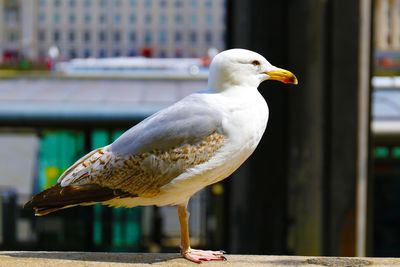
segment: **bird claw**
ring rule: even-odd
[[[222,254],[227,253],[224,251],[218,251],[202,250],[190,249],[185,252],[181,251],[182,256],[187,259],[194,262],[199,263],[201,263],[201,261],[222,260],[228,260]]]

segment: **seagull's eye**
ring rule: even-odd
[[[261,63],[257,60],[255,60],[250,63],[255,66],[261,65],[259,64]]]

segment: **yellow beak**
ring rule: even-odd
[[[284,83],[295,84],[295,85],[298,84],[298,81],[295,75],[289,71],[279,68],[277,68],[272,71],[266,72],[264,73],[271,77],[268,79],[271,80],[275,80],[280,81]]]

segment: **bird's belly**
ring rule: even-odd
[[[168,205],[177,205],[186,202],[192,195],[209,185],[215,183],[224,179],[233,173],[245,160],[249,156],[244,154],[236,157],[226,157],[218,162],[212,160],[209,162],[195,167],[189,172],[193,175],[183,175],[178,177],[162,188],[161,193],[156,199],[153,199],[154,204],[159,206]]]

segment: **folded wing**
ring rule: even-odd
[[[111,145],[94,150],[76,162],[59,177],[58,184],[36,195],[24,206],[35,208],[37,215],[43,215],[56,210],[77,205],[88,205],[109,200],[114,198],[137,197],[155,197],[160,192],[160,188],[190,168],[208,161],[224,143],[225,137],[221,130],[221,111],[212,107],[204,99],[204,95],[193,95],[186,98],[172,106],[157,113],[127,131]]]

